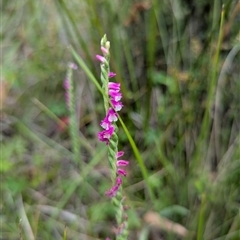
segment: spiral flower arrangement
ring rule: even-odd
[[[120,84],[109,80],[116,76],[116,73],[110,71],[109,60],[110,62],[110,43],[107,39],[105,34],[101,41],[101,47],[102,55],[96,55],[96,59],[100,62],[101,72],[101,78],[103,93],[104,91],[103,97],[105,109],[106,114],[104,119],[101,121],[100,126],[104,129],[98,133],[98,139],[106,144],[108,148],[108,156],[109,164],[111,169],[111,173],[112,187],[106,191],[106,195],[111,199],[115,207],[116,211],[116,218],[118,226],[116,232],[116,239],[119,240],[127,239],[128,234],[127,225],[127,216],[124,210],[123,202],[122,189],[123,178],[127,174],[125,168],[129,163],[129,161],[120,158],[124,155],[124,151],[118,151],[118,137],[117,133],[118,129],[116,123],[118,120],[118,112],[122,109],[123,105],[121,101],[122,95],[120,89]]]

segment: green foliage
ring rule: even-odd
[[[239,214],[240,192],[239,183],[240,167],[239,98],[240,86],[238,65],[239,61],[239,45],[238,2],[233,0],[215,1],[200,0],[162,1],[109,1],[20,1],[3,1],[1,13],[3,27],[1,41],[3,55],[0,103],[1,142],[0,171],[2,184],[0,204],[2,208],[0,231],[4,239],[19,239],[19,220],[22,219],[22,239],[30,239],[29,230],[38,239],[103,239],[114,235],[111,226],[116,226],[114,212],[104,193],[109,186],[110,178],[105,147],[97,141],[96,135],[99,130],[99,123],[104,114],[101,91],[94,86],[100,84],[100,69],[94,58],[94,54],[100,54],[99,47],[100,38],[105,32],[111,43],[111,70],[117,73],[116,80],[121,83],[124,107],[120,115],[124,127],[119,129],[119,149],[123,149],[130,164],[123,188],[125,199],[123,203],[128,209],[130,239],[160,239],[160,234],[166,239],[238,239],[240,223]],[[63,85],[68,63],[74,60],[69,45],[81,57],[78,70],[73,75],[75,90],[78,134],[81,145],[81,170],[73,158],[73,150],[69,135]],[[173,230],[149,227],[144,216],[152,210],[161,216],[190,230],[188,236],[182,237]],[[222,41],[220,37],[221,3],[225,4]],[[227,61],[228,67],[223,67]],[[66,127],[61,121],[66,121]]]
[[[167,207],[161,210],[160,215],[164,216],[168,218],[174,218],[177,214],[177,216],[184,217],[191,213],[190,212],[189,210],[182,206],[177,205],[173,205],[169,207]]]

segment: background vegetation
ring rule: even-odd
[[[240,113],[239,109],[240,83],[239,75],[240,45],[239,40],[240,2],[235,0],[163,0],[129,1],[109,0],[88,1],[44,0],[40,1],[24,0],[1,2],[1,47],[2,51],[1,72],[1,191],[0,239],[103,239],[114,236],[114,211],[104,192],[111,186],[105,145],[97,140],[97,133],[100,129],[99,124],[104,114],[102,97],[80,67],[73,74],[76,90],[76,111],[79,127],[79,136],[81,155],[79,162],[74,162],[68,130],[68,113],[65,105],[63,83],[66,73],[68,62],[74,60],[68,47],[72,46],[83,59],[94,75],[99,81],[100,67],[94,56],[100,53],[100,40],[105,32],[111,42],[111,69],[117,73],[116,81],[121,82],[124,105],[121,115],[139,150],[149,177],[147,182],[124,132],[119,125],[120,146],[131,163],[124,184],[125,203],[129,206],[128,214],[129,218],[130,239],[173,240],[177,239],[234,240],[240,239],[240,190],[239,186],[240,170]]]

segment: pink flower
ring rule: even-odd
[[[116,183],[111,189],[106,191],[105,194],[109,197],[111,198],[116,196],[118,190],[122,183],[122,179],[119,177],[116,178]]]
[[[117,167],[126,166],[129,164],[129,161],[125,160],[118,160],[117,163]]]
[[[123,105],[122,103],[114,100],[111,100],[111,102],[113,106],[115,111],[120,111],[122,109]]]
[[[106,191],[105,193],[108,197],[112,198],[115,197],[119,188],[119,186],[118,185],[114,185],[111,189]]]
[[[65,100],[67,108],[71,107],[70,106],[70,96],[69,92],[70,86],[70,82],[68,78],[66,78],[63,83],[63,86],[65,90]]]
[[[108,130],[111,124],[106,117],[104,120],[102,120],[100,125],[103,129]]]
[[[107,144],[109,143],[109,139],[110,139],[114,132],[114,126],[110,125],[109,125],[108,129],[102,131],[98,133],[98,137],[100,141],[105,142]]]
[[[117,91],[119,90],[109,90],[109,95],[111,96],[111,100],[113,100],[117,102],[121,100],[122,96],[122,94]]]
[[[109,139],[108,139],[104,137],[104,133],[103,132],[99,132],[98,135],[98,139],[101,141],[106,143],[107,146],[109,143]]]
[[[96,55],[96,59],[102,63],[104,63],[106,60],[103,56],[99,55]]]
[[[112,72],[109,72],[108,77],[111,78],[116,76],[116,73]]]
[[[117,164],[117,174],[120,175],[126,176],[126,171],[124,169],[118,168],[120,167],[124,167],[128,165],[129,163],[129,161],[120,159],[121,160],[117,160],[116,166]],[[124,152],[123,151],[119,151],[116,155],[116,157],[117,159],[124,155]]]
[[[65,90],[68,90],[70,88],[70,84],[69,79],[66,78],[63,83],[63,86]]]
[[[120,83],[110,82],[108,84],[109,89],[118,90],[120,90]]]
[[[119,177],[117,177],[116,180],[116,185],[120,186],[122,183],[122,179]]]
[[[105,129],[108,130],[110,127],[112,122],[116,122],[118,120],[118,116],[116,112],[111,108],[109,108],[107,115],[101,122],[100,126]]]
[[[127,166],[129,163],[129,161],[120,159],[121,160],[117,160],[117,167],[122,166]],[[116,157],[117,159],[124,155],[124,151],[119,151],[118,153],[117,151]]]
[[[111,108],[109,108],[107,115],[107,117],[106,117],[109,122],[116,122],[118,120],[118,116],[115,111]]]
[[[124,155],[124,151],[120,151],[116,154],[116,158],[118,158]]]
[[[101,50],[103,54],[103,55],[107,55],[109,53],[108,49],[104,48],[106,47],[101,46]]]
[[[110,139],[114,131],[114,128],[111,124],[108,129],[104,131],[102,132],[104,132],[103,137],[109,139]]]
[[[117,169],[117,174],[120,175],[126,176],[126,171],[123,169],[119,169],[121,168]]]
[[[77,69],[77,65],[74,63],[70,62],[68,65],[69,67],[75,70]]]

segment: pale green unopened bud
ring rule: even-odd
[[[109,51],[110,47],[110,42],[108,40],[105,45],[106,49],[108,49]]]
[[[106,33],[101,40],[101,46],[105,47],[107,40]]]

